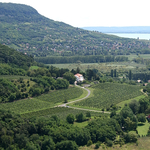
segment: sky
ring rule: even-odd
[[[9,2],[14,3],[25,4],[30,6],[34,8],[42,15],[50,19],[52,19],[56,21],[60,21],[66,23],[75,27],[79,27],[100,26],[150,26],[149,13],[149,7],[150,1],[148,0],[0,0],[0,2]]]

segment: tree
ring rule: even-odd
[[[115,68],[114,71],[114,77],[117,77],[117,72]]]
[[[80,113],[76,115],[77,122],[83,122],[85,119],[84,115],[82,114],[84,113]]]
[[[140,106],[139,102],[135,100],[132,100],[129,104],[129,106],[132,110],[134,114],[137,114],[139,110]]]
[[[81,68],[77,67],[76,72],[79,73],[80,73],[80,69]]]
[[[113,70],[111,70],[111,77],[113,77]]]
[[[145,123],[146,122],[146,118],[144,113],[139,114],[137,115],[138,121],[138,122],[142,122]]]
[[[148,104],[149,102],[148,98],[143,98],[139,100],[140,106],[139,111],[140,113],[144,113],[147,108],[148,108]]]
[[[56,146],[56,150],[78,150],[78,146],[77,146],[76,142],[67,140],[65,141],[57,142]]]
[[[128,130],[136,129],[137,125],[137,119],[133,113],[130,107],[126,106],[121,110],[120,114],[122,127],[123,125],[127,131]]]
[[[63,74],[63,78],[69,81],[70,84],[74,84],[74,83],[76,79],[73,73],[69,72],[65,72],[67,73]]]
[[[133,79],[132,78],[132,73],[130,69],[129,71],[129,80]]]
[[[88,110],[86,113],[86,117],[90,118],[91,116],[91,114]]]
[[[68,116],[66,118],[67,122],[71,124],[73,124],[75,119],[74,115],[72,114],[68,114]]]

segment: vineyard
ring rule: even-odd
[[[51,117],[53,115],[57,115],[61,120],[65,120],[68,114],[73,114],[74,116],[79,113],[81,113],[81,112],[85,115],[87,111],[83,110],[74,109],[70,108],[60,107],[56,107],[54,108],[50,108],[43,110],[38,111],[24,114],[20,115],[23,117],[28,117],[26,118],[33,117],[40,117],[42,116],[47,117]],[[91,114],[91,116],[96,116],[100,117],[98,116],[102,116],[104,117],[109,116],[109,114],[96,112],[90,112]]]
[[[92,108],[109,108],[112,104],[116,104],[125,100],[127,100],[138,96],[143,94],[140,92],[140,88],[142,87],[132,85],[128,85],[115,83],[101,83],[103,84],[99,84],[93,87],[93,94],[94,96],[89,98],[76,103],[74,105],[82,106],[86,106]]]
[[[0,109],[2,109],[9,110],[18,114],[22,114],[42,110],[53,107],[54,106],[58,103],[62,103],[66,100],[69,100],[74,99],[81,96],[83,92],[83,90],[81,88],[74,87],[67,89],[63,90],[59,90],[51,92],[47,94],[44,94],[38,97],[29,99],[20,100],[13,102],[7,103],[3,103],[0,105]]]
[[[80,97],[83,93],[83,89],[75,87],[72,87],[67,89],[61,90],[60,90],[46,94],[42,95],[36,98],[42,101],[44,101],[48,102],[53,105],[54,104],[60,103],[71,100],[72,99],[74,99]]]

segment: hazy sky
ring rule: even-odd
[[[0,0],[0,2],[11,2],[16,3],[25,4],[29,5],[33,7],[41,14],[47,17],[56,21],[61,21],[71,25],[75,27],[98,26],[150,26],[149,12],[150,6],[150,1],[148,0]]]

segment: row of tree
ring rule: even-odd
[[[61,56],[57,57],[59,56],[43,57],[37,57],[33,58],[36,60],[34,61],[40,62],[46,64],[55,64],[70,63],[75,63],[79,62],[86,63],[93,63],[108,62],[117,62],[128,61],[128,57],[122,56],[115,56],[117,57],[110,55],[103,56],[101,55],[95,55],[97,56],[90,55],[92,56],[88,55],[90,56],[69,56],[59,57]]]

